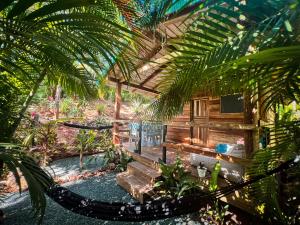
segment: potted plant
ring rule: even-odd
[[[197,167],[198,176],[201,178],[205,177],[206,175],[207,168],[203,166],[205,165],[203,164],[201,161]]]

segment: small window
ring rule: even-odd
[[[195,100],[194,103],[194,116],[200,116],[200,100]]]
[[[207,114],[207,101],[205,100],[194,100],[194,116],[197,117],[202,117],[207,116],[208,112]]]
[[[221,113],[242,113],[244,109],[243,96],[242,94],[235,94],[233,95],[221,96]]]

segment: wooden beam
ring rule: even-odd
[[[137,84],[135,84],[125,81],[121,82],[119,82],[123,85],[124,85],[138,89],[148,92],[150,92],[155,94],[159,94],[160,92],[157,91],[146,87],[141,86]],[[109,81],[116,82],[114,83],[118,82],[118,79],[110,77],[109,78],[108,77]]]
[[[237,157],[224,154],[216,153],[214,150],[214,149],[205,148],[198,146],[180,143],[181,144],[173,143],[163,143],[163,145],[164,147],[176,149],[176,150],[184,152],[199,154],[213,158],[220,160],[223,160],[232,163],[243,165],[245,166],[250,164],[251,161],[247,159]]]
[[[140,86],[142,86],[146,83],[148,82],[159,74],[163,69],[167,67],[167,65],[164,65],[160,66],[160,68],[156,70],[143,81],[140,83]]]
[[[200,123],[195,121],[193,122],[173,122],[167,123],[168,126],[183,127],[188,128],[192,126],[193,127],[199,127],[216,129],[235,130],[253,130],[257,129],[255,125],[253,124],[236,123],[226,122],[218,122]]]
[[[150,59],[152,59],[155,55],[159,53],[162,48],[162,46],[160,42],[144,57],[143,58],[136,66],[137,70],[140,70],[144,65],[150,61]]]
[[[153,88],[153,90],[156,90],[160,84],[161,83],[157,83]]]
[[[140,83],[141,88],[145,83],[147,83],[148,82],[156,76],[162,71],[162,69],[158,69],[156,70],[144,80]]]

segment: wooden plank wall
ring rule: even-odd
[[[190,142],[190,129],[189,127],[185,127],[173,125],[168,125],[167,132],[167,141],[182,143],[186,143],[189,144]],[[182,124],[186,122],[190,122],[190,104],[187,104],[184,106],[183,113],[172,120],[172,123],[176,124],[176,123],[180,124],[178,123]]]
[[[194,126],[193,131],[193,143],[196,145],[212,148],[214,148],[216,144],[220,143],[224,143],[235,144],[239,141],[243,140],[245,135],[245,130],[240,130],[212,128],[206,128]],[[207,103],[207,120],[203,117],[194,117],[194,122],[200,124],[214,123],[218,124],[227,123],[244,123],[244,113],[221,113],[220,106],[220,98],[216,98],[209,97]],[[167,141],[190,144],[190,129],[187,125],[186,127],[173,125],[168,125],[167,137]],[[179,116],[172,120],[172,124],[182,124],[190,122],[190,104],[186,104],[184,108],[183,113]]]
[[[209,103],[209,122],[218,123],[226,123],[230,122],[235,123],[244,123],[244,113],[221,113],[220,98],[210,98]],[[236,144],[238,140],[242,140],[244,137],[245,131],[243,130],[238,130],[218,129],[209,129],[208,146],[209,147],[215,147],[215,145],[219,143],[223,143]]]

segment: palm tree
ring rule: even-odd
[[[6,0],[0,2],[0,103],[1,107],[0,114],[0,142],[10,142],[12,137],[35,93],[43,81],[50,84],[59,84],[66,92],[75,92],[80,96],[92,96],[96,93],[95,80],[109,68],[116,64],[125,77],[129,75],[130,62],[126,61],[128,57],[134,54],[135,48],[133,41],[140,34],[131,32],[126,23],[122,21],[120,11],[112,1],[103,0],[95,1],[67,0],[42,1],[34,0],[22,0],[16,1]],[[20,187],[20,179],[21,173],[27,182],[33,206],[37,216],[42,220],[45,210],[46,202],[44,193],[53,181],[41,176],[40,169],[34,161],[17,147],[13,146],[2,145],[0,151],[0,168],[4,163],[15,176],[17,183]],[[126,50],[126,54],[120,53]]]
[[[14,133],[25,113],[32,99],[42,82],[52,85],[59,85],[67,92],[74,92],[78,95],[88,97],[96,94],[96,81],[99,76],[103,76],[112,68],[121,71],[125,79],[129,79],[135,69],[131,59],[135,57],[137,46],[139,50],[144,47],[139,44],[138,38],[144,38],[141,34],[141,28],[144,24],[141,18],[151,17],[151,20],[147,20],[147,26],[153,28],[152,24],[157,24],[157,21],[165,18],[165,14],[173,1],[158,0],[153,3],[156,5],[148,5],[152,10],[141,15],[135,12],[137,8],[142,9],[140,1],[120,0],[99,0],[95,1],[71,0],[53,0],[49,1],[39,0],[2,0],[0,4],[0,121],[0,142],[11,142]],[[41,170],[36,163],[16,146],[1,144],[0,153],[0,174],[3,162],[15,176],[18,186],[22,174],[26,180],[34,209],[41,222],[45,211],[46,202],[44,193],[53,183],[52,179],[42,176]],[[160,16],[152,16],[158,8]]]
[[[299,53],[299,13],[300,7],[298,1],[251,1],[234,1],[221,0],[217,1],[207,1],[203,3],[200,15],[181,39],[174,41],[173,45],[177,50],[171,53],[171,59],[164,71],[166,75],[162,78],[160,85],[161,94],[158,100],[154,103],[153,108],[160,118],[168,120],[182,112],[184,104],[188,102],[195,93],[200,92],[204,94],[213,96],[244,92],[250,94],[253,99],[257,99],[258,94],[261,101],[262,114],[275,109],[280,105],[286,105],[293,101],[299,104],[300,100]],[[268,169],[273,168],[283,160],[289,159],[300,153],[299,141],[297,137],[299,133],[299,121],[282,121],[275,119],[274,124],[270,125],[271,132],[272,146],[263,151],[258,151],[253,157],[253,164],[248,174],[263,173]],[[282,222],[287,219],[281,211],[278,192],[279,186],[275,177],[271,177],[252,187],[260,194],[260,203],[273,203],[264,210],[273,215],[280,215],[277,219]],[[299,175],[299,168],[291,172]]]
[[[82,1],[78,0],[72,1],[67,0],[45,1],[4,1],[0,6],[0,18],[1,48],[0,59],[1,77],[2,105],[9,105],[6,112],[1,110],[1,122],[7,126],[1,128],[2,140],[10,140],[32,98],[43,80],[47,80],[48,83],[59,83],[66,92],[76,91],[78,96],[90,96],[95,94],[95,79],[106,70],[116,64],[125,76],[129,76],[129,62],[125,61],[129,55],[134,53],[134,45],[130,44],[137,37],[121,19],[120,12],[113,2],[104,0],[98,1]],[[6,99],[17,95],[14,106]],[[127,56],[120,54],[126,49]]]

